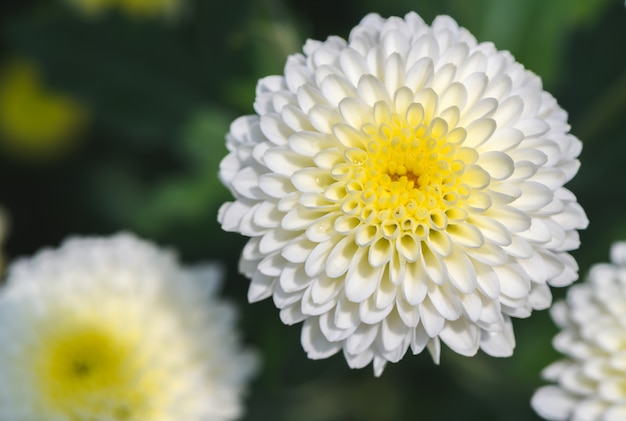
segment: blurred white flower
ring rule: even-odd
[[[7,235],[8,227],[7,219],[4,211],[0,206],[0,278],[4,271],[5,260],[4,253],[4,243]]]
[[[378,376],[387,361],[398,362],[410,347],[415,355],[427,347],[438,362],[441,340],[459,354],[472,355],[480,348],[492,356],[510,356],[515,343],[510,317],[525,317],[552,304],[548,285],[565,286],[577,278],[577,262],[566,252],[579,247],[578,230],[587,226],[587,218],[572,193],[562,186],[578,172],[581,142],[569,133],[566,114],[543,89],[539,78],[489,43],[477,43],[474,37],[448,16],[439,17],[428,27],[415,12],[403,18],[368,15],[351,32],[348,42],[336,37],[306,43],[303,53],[288,58],[284,76],[270,76],[259,81],[254,114],[234,120],[226,140],[230,153],[221,163],[220,176],[237,200],[222,206],[219,216],[223,229],[251,237],[242,254],[240,270],[252,279],[248,300],[256,301],[272,296],[285,324],[304,322],[301,341],[310,358],[326,358],[342,349],[350,367],[362,367],[373,361]]]
[[[543,418],[551,420],[602,421],[622,421],[626,419],[626,242],[618,242],[611,247],[611,264],[597,264],[592,267],[587,282],[572,286],[568,292],[566,300],[555,303],[551,310],[552,317],[561,330],[555,337],[553,343],[555,349],[564,354],[565,358],[550,365],[543,371],[543,377],[556,384],[542,387],[532,397],[532,406]]]
[[[0,419],[15,421],[123,420],[127,421],[228,420],[238,417],[242,410],[242,394],[255,366],[255,355],[241,349],[237,333],[234,329],[235,311],[230,305],[218,301],[214,294],[222,273],[213,265],[190,270],[181,268],[174,256],[130,235],[118,235],[111,238],[76,238],[68,240],[58,250],[44,250],[31,259],[17,261],[8,268],[7,282],[0,296]]]

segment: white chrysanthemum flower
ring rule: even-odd
[[[111,238],[78,238],[69,240],[57,250],[45,250],[28,260],[20,260],[9,267],[7,282],[0,296],[0,419],[15,421],[62,421],[83,420],[116,421],[229,420],[238,416],[242,409],[241,396],[255,365],[255,355],[241,349],[234,327],[235,310],[229,305],[218,301],[214,295],[221,273],[215,266],[206,266],[192,270],[181,268],[174,256],[130,235],[118,235]]]
[[[221,164],[220,176],[237,200],[222,207],[219,216],[223,229],[251,237],[241,256],[241,272],[252,278],[248,300],[255,301],[272,296],[285,324],[304,322],[301,341],[310,358],[326,358],[342,349],[350,367],[362,367],[373,361],[376,375],[381,373],[386,361],[397,362],[410,347],[415,355],[427,347],[438,362],[441,339],[458,354],[473,355],[480,348],[494,356],[509,356],[515,345],[510,317],[524,317],[551,304],[550,286],[569,285],[577,276],[577,264],[567,252],[579,246],[578,230],[588,223],[573,194],[562,186],[577,173],[581,142],[568,132],[567,115],[543,89],[539,78],[489,43],[480,43],[448,16],[438,17],[430,27],[414,12],[401,19],[369,15],[352,31],[348,42],[334,36],[323,42],[307,41],[303,53],[288,58],[284,76],[271,76],[259,81],[254,115],[236,119],[227,137],[228,155]]]
[[[587,282],[572,286],[568,292],[566,301],[555,303],[551,310],[551,315],[561,331],[555,337],[553,342],[554,348],[567,357],[548,366],[542,374],[548,380],[557,384],[541,387],[532,398],[532,407],[543,417],[550,420],[596,421],[622,421],[626,419],[626,241],[613,244],[611,251],[611,264],[597,264],[591,268]]]

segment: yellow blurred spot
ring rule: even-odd
[[[72,4],[82,12],[87,15],[97,15],[101,13],[115,4],[117,0],[69,0]]]
[[[0,147],[7,153],[23,158],[36,160],[62,155],[72,144],[78,131],[84,126],[87,116],[86,110],[70,97],[64,94],[47,91],[43,85],[39,74],[34,64],[21,60],[15,60],[8,63],[0,73]]]
[[[176,16],[181,7],[182,0],[69,0],[76,8],[85,14],[95,16],[111,9],[117,9],[131,17],[138,18],[149,18],[161,16],[164,17],[171,17]]]

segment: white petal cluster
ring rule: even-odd
[[[257,114],[235,119],[227,136],[228,155],[221,163],[220,176],[237,200],[222,206],[219,216],[223,229],[251,237],[242,254],[240,270],[251,279],[249,301],[272,297],[287,325],[304,321],[301,341],[310,358],[324,358],[342,350],[350,367],[362,367],[373,361],[377,376],[387,361],[398,362],[410,347],[415,355],[427,347],[438,362],[441,340],[459,354],[474,355],[479,348],[494,356],[510,356],[515,345],[510,317],[525,317],[552,304],[549,286],[569,285],[577,276],[577,264],[567,252],[579,246],[578,229],[586,227],[587,219],[572,193],[562,186],[578,172],[581,142],[569,133],[566,114],[542,87],[540,79],[490,43],[480,43],[448,16],[437,17],[430,27],[414,12],[403,18],[368,15],[351,32],[348,42],[338,37],[306,42],[304,53],[289,57],[283,76],[272,76],[259,80],[254,108]]]
[[[611,264],[595,264],[591,269],[587,282],[570,287],[565,301],[555,303],[551,310],[552,317],[561,330],[554,338],[553,346],[566,357],[550,365],[542,373],[544,378],[556,384],[541,387],[532,398],[532,406],[543,418],[553,420],[594,421],[621,421],[626,419],[626,242],[614,243],[611,252]]]
[[[30,259],[19,260],[8,268],[7,282],[0,295],[0,420],[15,421],[70,421],[79,420],[114,421],[230,420],[240,416],[242,409],[242,393],[256,366],[256,355],[241,349],[234,327],[236,313],[230,305],[218,301],[215,295],[221,276],[219,268],[210,265],[189,269],[182,269],[174,256],[128,234],[123,234],[108,238],[76,238],[67,240],[59,249],[42,251]]]

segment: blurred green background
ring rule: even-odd
[[[592,263],[607,260],[610,242],[626,238],[626,11],[622,0],[384,0],[322,0],[306,3],[290,0],[237,0],[228,2],[207,0],[95,0],[41,1],[24,0],[0,5],[0,203],[10,215],[11,227],[5,250],[9,258],[31,254],[43,246],[56,245],[69,234],[109,234],[124,229],[178,249],[184,263],[210,259],[222,260],[229,270],[223,293],[242,309],[241,325],[247,342],[258,348],[264,360],[262,371],[253,383],[246,404],[245,420],[508,420],[537,420],[528,403],[534,389],[543,383],[538,372],[558,356],[549,344],[556,331],[547,311],[535,312],[530,319],[514,321],[518,348],[512,358],[498,359],[480,354],[473,358],[461,357],[444,348],[440,366],[435,366],[427,353],[417,356],[407,355],[400,363],[388,365],[381,378],[374,378],[372,369],[350,370],[341,355],[322,361],[308,361],[299,344],[300,326],[283,326],[271,301],[246,305],[247,280],[237,273],[237,260],[245,238],[222,232],[216,222],[217,208],[230,196],[217,179],[218,163],[225,154],[224,137],[233,118],[251,113],[256,81],[267,74],[280,74],[287,55],[300,51],[305,38],[324,39],[330,34],[345,37],[367,12],[401,16],[414,9],[429,23],[437,14],[450,14],[481,41],[493,41],[499,49],[509,49],[522,64],[542,76],[545,86],[569,113],[572,132],[584,142],[581,171],[569,187],[576,194],[592,222],[581,235],[582,246],[575,254],[583,275]],[[564,296],[564,289],[553,291],[556,298]]]

